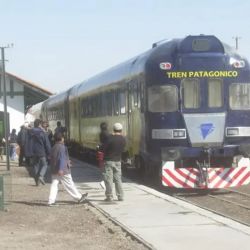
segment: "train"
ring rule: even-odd
[[[149,50],[80,83],[59,94],[53,96],[43,102],[41,109],[41,117],[49,122],[49,126],[54,129],[58,120],[67,128],[67,141],[72,152],[85,154],[95,150],[99,142],[100,122],[107,122],[112,134],[112,125],[116,122],[120,122],[124,127],[123,133],[127,140],[127,145],[123,160],[124,165],[135,167],[143,178],[156,180],[161,186],[172,188],[200,189],[211,189],[233,187],[249,184],[250,180],[250,70],[248,60],[231,47],[213,35],[189,35],[183,38],[176,38],[155,43]]]

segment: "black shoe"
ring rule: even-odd
[[[118,201],[124,201],[124,198],[120,197],[118,197]]]
[[[113,198],[111,197],[106,197],[108,198],[104,199],[104,201],[109,202],[113,201]]]
[[[45,185],[45,182],[43,178],[41,177],[39,177],[39,182],[43,185]]]
[[[88,195],[88,193],[85,193],[84,195],[83,193],[81,197],[78,201],[79,204],[84,202],[85,200],[86,202],[86,198]]]
[[[35,178],[36,187],[37,186],[39,186],[39,182],[38,178]]]

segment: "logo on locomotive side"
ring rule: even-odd
[[[165,70],[170,70],[172,68],[172,64],[169,62],[163,62],[159,64],[160,69]]]
[[[234,78],[238,76],[238,72],[236,71],[173,71],[169,72],[166,72],[168,78],[192,78],[196,77],[197,78],[201,77],[205,78],[212,77],[223,77]]]
[[[200,128],[203,139],[206,139],[207,136],[213,132],[215,128],[213,124],[214,123],[204,123],[206,124],[201,124],[199,128]]]

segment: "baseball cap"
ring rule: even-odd
[[[121,123],[115,123],[113,126],[113,130],[118,131],[122,130],[123,128]]]

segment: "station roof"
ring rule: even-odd
[[[13,79],[17,82],[23,85],[24,89],[24,100],[25,110],[27,111],[31,106],[43,101],[49,98],[53,93],[45,89],[34,83],[27,80],[25,80],[11,73],[6,72],[6,76],[8,76],[8,78]]]

